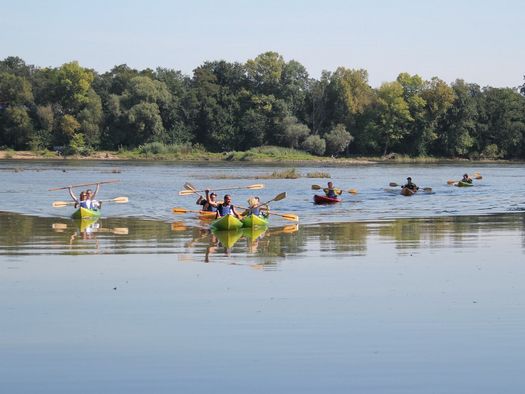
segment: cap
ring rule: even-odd
[[[411,180],[412,178],[411,177],[407,177],[407,180]]]

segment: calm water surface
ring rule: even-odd
[[[458,166],[363,166],[343,168],[297,168],[302,173],[318,170],[329,172],[339,186],[359,189],[357,196],[345,195],[345,203],[335,207],[313,207],[310,186],[327,180],[262,180],[252,178],[277,169],[263,166],[191,165],[96,163],[88,170],[85,163],[40,163],[0,162],[0,173],[4,186],[0,197],[0,393],[132,392],[179,393],[523,393],[525,353],[525,284],[525,229],[523,165],[485,166],[468,169]],[[263,183],[268,187],[257,192],[264,201],[287,189],[288,197],[273,208],[300,215],[300,224],[275,219],[270,229],[264,233],[213,234],[192,215],[172,215],[171,207],[194,208],[194,199],[176,195],[186,181],[205,187]],[[106,205],[103,218],[92,224],[70,220],[71,208],[53,209],[50,202],[67,199],[64,192],[47,192],[47,188],[104,179],[121,179],[120,184],[102,188],[100,198],[129,196],[130,204]],[[407,198],[383,191],[390,181],[400,182],[410,174],[420,186],[433,187],[433,193]],[[449,187],[445,183],[466,171],[479,171],[485,178],[471,190]],[[226,174],[253,177],[247,180],[207,179]],[[233,197],[243,202],[251,193],[242,190]]]

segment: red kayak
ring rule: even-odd
[[[325,196],[318,195],[314,195],[314,203],[317,204],[329,204],[338,203],[342,201],[341,199],[337,198],[333,198]]]

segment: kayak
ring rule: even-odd
[[[201,220],[212,220],[216,218],[216,212],[210,211],[201,211],[198,213],[200,221]]]
[[[413,190],[405,187],[401,189],[401,195],[406,196],[410,196],[414,195],[417,191],[418,190]]]
[[[244,227],[254,228],[257,227],[264,227],[268,226],[268,220],[267,218],[263,216],[250,214],[242,219],[243,228]]]
[[[458,181],[456,185],[456,186],[461,187],[472,187],[473,185],[473,184],[468,182]]]
[[[243,235],[250,240],[253,241],[257,239],[263,235],[267,230],[267,227],[257,226],[259,227],[244,227],[242,230]]]
[[[226,215],[222,217],[213,221],[211,225],[211,227],[217,230],[229,230],[240,229],[243,225],[243,223],[233,215]]]
[[[237,241],[242,237],[243,231],[239,228],[233,230],[217,230],[213,229],[212,231],[213,235],[215,235],[222,245],[224,247],[227,249],[232,248]],[[229,216],[231,215],[226,215]]]
[[[92,230],[99,219],[100,215],[96,217],[87,218],[81,219],[76,219],[74,220],[80,232],[83,232]]]
[[[99,218],[101,215],[101,210],[93,210],[81,207],[80,207],[72,214],[72,218],[75,219],[92,219]]]
[[[317,204],[329,204],[338,203],[342,201],[340,198],[333,198],[325,196],[319,195],[314,195],[314,203]]]

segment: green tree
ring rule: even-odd
[[[247,61],[245,65],[249,81],[250,81],[254,88],[255,92],[269,95],[270,94],[277,96],[280,88],[281,80],[285,66],[285,62],[282,56],[275,52],[270,51],[259,55],[255,59]]]
[[[414,120],[411,116],[408,103],[404,99],[404,90],[402,85],[398,82],[391,82],[389,83],[383,83],[377,91],[377,117],[373,126],[377,134],[377,138],[383,142],[383,154],[386,155],[391,147],[400,142],[408,133],[408,126]]]
[[[343,124],[338,124],[337,126],[324,136],[326,143],[326,152],[333,155],[337,155],[345,151],[353,140],[353,136],[348,132]]]
[[[18,105],[31,104],[33,101],[33,97],[31,85],[27,79],[5,72],[0,72],[0,103],[11,106]]]
[[[16,149],[23,149],[27,147],[29,142],[29,139],[33,129],[31,121],[27,111],[23,107],[17,106],[13,106],[0,111],[0,146],[4,145]]]

